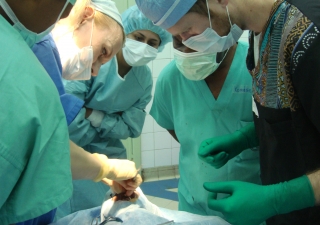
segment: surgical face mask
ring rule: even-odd
[[[217,53],[205,53],[199,52],[185,53],[174,49],[174,57],[176,64],[176,65],[179,70],[187,79],[192,80],[203,80],[217,70],[221,63],[224,59],[227,54],[227,50],[223,58],[220,62],[217,62]]]
[[[53,28],[54,28],[55,24],[52,25],[44,31],[40,33],[39,34],[29,30],[21,23],[5,0],[0,0],[0,5],[3,9],[9,18],[10,18],[14,25],[13,26],[20,34],[23,38],[30,48],[36,43],[38,42],[44,37],[50,33]],[[64,6],[57,19],[56,23],[58,22],[62,14],[67,6],[69,2],[69,0],[67,0]]]
[[[140,66],[145,65],[156,58],[158,51],[157,49],[152,47],[147,44],[128,38],[126,40],[125,46],[122,50],[123,56],[128,65],[133,66]]]
[[[208,5],[208,1],[207,3],[208,13],[209,16],[210,28],[208,28],[202,33],[198,35],[191,37],[185,41],[182,42],[184,45],[196,51],[201,52],[222,52],[228,49],[234,45],[235,45],[241,36],[243,32],[244,31],[235,24],[232,25],[229,14],[228,7],[226,7],[228,17],[231,28],[229,34],[226,36],[220,37],[212,28],[211,19]]]
[[[62,67],[62,78],[69,80],[89,80],[91,77],[91,71],[93,60],[93,56],[92,39],[94,23],[94,19],[93,17],[91,34],[90,41],[90,45],[86,47],[80,49],[75,43],[73,39],[73,32],[68,32],[60,36],[54,32],[54,35],[59,36],[55,40],[59,53],[61,59]]]

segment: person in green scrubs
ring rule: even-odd
[[[68,199],[72,192],[72,179],[90,179],[96,181],[103,180],[119,190],[131,192],[142,182],[133,162],[125,161],[114,161],[100,155],[90,154],[69,141],[67,123],[57,89],[49,76],[32,51],[31,47],[49,33],[58,19],[67,16],[72,7],[68,1],[58,1],[54,0],[40,1],[27,0],[23,1],[12,1],[0,0],[0,94],[1,98],[0,105],[1,110],[0,115],[0,182],[1,186],[0,197],[0,225],[12,224],[29,220],[48,213]],[[137,177],[134,183],[130,178]]]
[[[257,149],[247,149],[224,165],[220,169],[216,169],[198,158],[198,150],[202,141],[215,136],[222,136],[233,132],[253,123],[253,116],[251,108],[252,96],[251,84],[252,80],[246,68],[245,59],[249,45],[240,41],[228,50],[217,54],[201,54],[190,49],[183,45],[180,36],[174,36],[174,60],[163,69],[157,81],[153,103],[150,113],[160,126],[168,130],[173,137],[180,143],[179,164],[180,177],[178,189],[179,203],[179,210],[202,215],[215,215],[223,217],[221,213],[209,209],[207,203],[208,193],[203,187],[203,182],[215,181],[240,180],[260,184],[259,154]],[[226,196],[218,194],[217,199]]]

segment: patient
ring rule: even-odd
[[[109,192],[106,195],[109,199],[104,202],[101,207],[97,207],[90,209],[79,211],[63,218],[50,225],[102,225],[105,220],[107,220],[107,225],[118,224],[124,225],[128,224],[133,225],[165,224],[167,225],[171,224],[188,225],[231,225],[218,216],[203,216],[181,211],[172,210],[160,208],[149,201],[139,187],[134,194],[129,197]]]

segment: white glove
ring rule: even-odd
[[[93,180],[97,182],[100,181],[104,178],[117,181],[126,180],[132,179],[137,177],[138,173],[138,171],[135,166],[135,163],[129,160],[123,159],[109,159],[106,155],[94,153],[93,155],[99,159],[101,163],[101,168],[99,173],[95,179]]]
[[[95,127],[100,127],[100,126],[105,115],[104,113],[98,110],[95,110],[93,109],[90,115],[90,116],[86,119],[90,121],[92,126]]]

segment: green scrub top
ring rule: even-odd
[[[221,168],[217,169],[202,161],[198,157],[197,153],[201,142],[206,139],[231,133],[253,121],[252,109],[251,105],[252,99],[252,80],[250,75],[247,70],[245,62],[248,46],[247,44],[239,42],[233,61],[217,101],[213,96],[205,81],[192,81],[185,78],[180,72],[173,61],[164,68],[157,81],[153,105],[150,113],[158,123],[162,127],[169,130],[174,130],[181,145],[179,157],[179,165],[180,177],[178,189],[179,199],[179,210],[204,215],[217,215],[223,217],[223,215],[208,208],[207,203],[208,192],[203,187],[204,182],[240,180],[260,184],[259,152],[256,150],[247,149],[238,156],[234,158]],[[224,196],[218,195],[218,199]]]
[[[66,120],[56,87],[20,34],[1,16],[0,17],[0,94],[0,164],[0,225],[5,225],[23,221],[39,216],[55,208],[69,198],[72,192],[72,183],[70,167],[70,157],[68,131]]]

